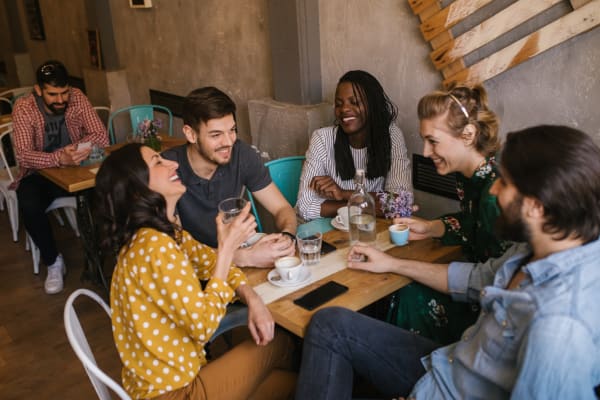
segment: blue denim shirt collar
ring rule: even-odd
[[[543,259],[532,262],[526,265],[523,269],[531,278],[533,285],[538,286],[560,274],[568,273],[574,268],[581,264],[587,262],[592,257],[596,257],[598,250],[600,250],[600,241],[596,240],[587,244],[555,253]]]

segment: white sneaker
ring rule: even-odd
[[[66,272],[66,269],[63,258],[60,253],[53,264],[47,268],[48,272],[44,287],[47,294],[54,294],[58,293],[62,291],[64,286],[63,281],[63,276]]]

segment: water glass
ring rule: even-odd
[[[89,163],[92,164],[98,163],[102,161],[104,157],[104,151],[102,147],[95,143],[92,147],[92,152],[91,150],[88,160],[89,158]]]
[[[218,210],[223,213],[223,223],[227,224],[233,221],[233,219],[239,215],[245,206],[247,202],[244,198],[238,197],[233,198],[228,198],[221,201],[218,205]]]
[[[313,265],[320,262],[320,257],[322,241],[322,234],[320,231],[308,230],[304,230],[297,233],[297,242],[299,253],[304,265]]]

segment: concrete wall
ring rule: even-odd
[[[190,91],[201,86],[214,85],[231,95],[238,107],[238,126],[241,138],[250,142],[250,136],[247,100],[271,96],[272,88],[269,39],[266,0],[249,0],[245,1],[229,0],[154,0],[152,9],[132,9],[123,0],[112,0],[110,4],[118,54],[122,67],[126,69],[132,103],[145,103],[149,101],[149,88],[185,96]],[[179,123],[175,130],[180,131]]]
[[[430,49],[418,30],[419,20],[411,11],[406,0],[320,0],[321,58],[324,101],[332,101],[337,81],[344,72],[353,69],[364,69],[374,74],[399,108],[398,124],[404,133],[409,151],[422,154],[422,141],[418,133],[418,121],[416,115],[416,104],[424,94],[441,86],[442,76],[433,68],[428,56]],[[501,134],[535,124],[547,123],[572,125],[592,135],[600,144],[600,114],[597,109],[600,102],[600,29],[595,29],[546,52],[537,57],[486,82],[491,106],[501,117]],[[433,195],[417,193],[416,198],[422,208],[422,215],[431,217],[453,209],[457,204]]]
[[[72,76],[83,77],[83,67],[87,66],[88,60],[87,33],[86,19],[84,3],[80,1],[64,0],[39,0],[46,40],[34,40],[30,39],[23,1],[18,2],[21,22],[26,47],[29,52],[33,69],[50,58],[59,60],[63,62]]]
[[[131,9],[125,0],[110,0],[118,55],[122,69],[123,90],[133,104],[149,102],[148,88],[184,95],[194,88],[212,84],[231,94],[239,107],[238,118],[241,138],[251,143],[247,101],[272,97],[272,90],[267,0],[154,0],[152,9]],[[418,31],[419,19],[414,16],[405,0],[319,0],[323,101],[332,102],[337,79],[349,69],[366,69],[377,77],[399,109],[398,125],[403,130],[410,153],[422,153],[415,108],[419,98],[442,84],[441,74],[434,70],[428,58],[429,46]],[[600,117],[597,111],[600,100],[600,29],[595,29],[555,48],[487,82],[491,105],[502,118],[501,131],[503,135],[508,131],[539,123],[561,123],[575,126],[591,134],[600,144]],[[34,67],[50,57],[64,60],[72,75],[82,77],[89,64],[86,38],[86,19],[84,2],[64,0],[40,0],[46,36],[46,41],[29,40],[22,2],[18,2],[26,44]],[[417,192],[417,201],[422,205],[424,216],[432,216],[455,207],[453,203],[438,197]],[[6,30],[0,28],[0,51],[7,52],[5,41]],[[177,122],[174,130],[179,131],[181,123]],[[0,11],[0,21],[7,17]]]

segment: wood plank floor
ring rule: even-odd
[[[63,320],[63,308],[68,295],[78,288],[84,287],[94,290],[107,299],[101,288],[92,284],[81,282],[80,278],[83,266],[83,251],[79,240],[68,225],[62,227],[56,223],[54,231],[57,237],[59,249],[64,256],[68,271],[65,282],[65,289],[62,293],[54,295],[45,294],[43,286],[46,274],[45,266],[40,265],[40,275],[33,275],[31,253],[24,250],[24,231],[21,226],[19,242],[13,243],[7,213],[3,210],[0,214],[0,266],[0,398],[5,400],[20,399],[92,399],[97,398],[83,367],[73,352],[65,334]],[[92,349],[101,368],[120,383],[120,361],[112,340],[110,321],[102,309],[94,302],[85,300],[76,303],[76,308]]]

